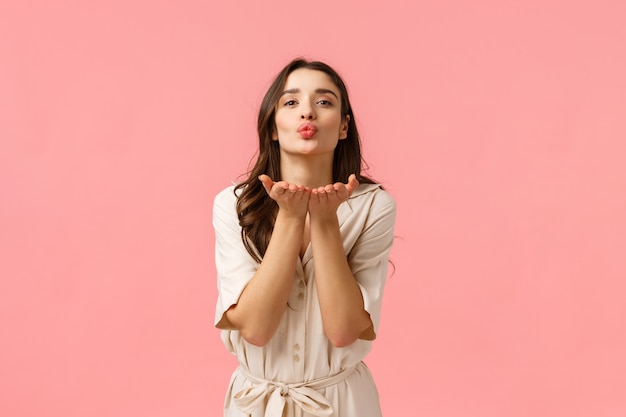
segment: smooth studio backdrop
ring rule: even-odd
[[[260,100],[275,73],[295,56],[322,59],[338,69],[348,82],[370,172],[398,201],[397,241],[392,256],[396,271],[387,284],[380,334],[368,361],[380,391],[385,416],[472,417],[621,417],[626,415],[626,260],[626,4],[622,1],[325,1],[36,1],[1,0],[0,7],[0,415],[8,417],[218,417],[230,374],[236,366],[212,325],[216,293],[211,216],[213,195],[245,173],[256,147],[255,119]]]

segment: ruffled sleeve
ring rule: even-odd
[[[259,264],[250,256],[242,242],[241,231],[236,212],[236,197],[233,191],[234,185],[223,190],[215,197],[213,209],[213,224],[215,232],[215,262],[217,273],[218,297],[214,323],[217,328],[228,330],[236,330],[224,314],[229,308],[237,303],[243,290],[256,271]]]
[[[394,239],[394,227],[396,215],[396,204],[392,197],[385,190],[379,189],[374,192],[374,196],[369,207],[366,221],[362,230],[348,256],[348,261],[354,276],[361,290],[364,302],[364,308],[369,314],[373,324],[358,337],[365,340],[375,340],[378,329],[382,304],[383,292],[387,275],[389,260],[389,255]],[[362,210],[367,208],[361,206]]]

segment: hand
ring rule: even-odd
[[[309,213],[313,216],[322,216],[320,217],[335,215],[336,211],[340,204],[347,200],[356,188],[358,187],[359,183],[354,174],[351,174],[346,184],[339,182],[314,189],[311,190],[311,196],[309,200]]]
[[[301,185],[291,184],[285,181],[274,182],[268,175],[263,174],[258,177],[270,198],[277,202],[280,210],[284,211],[285,214],[304,218],[306,215],[311,190]]]

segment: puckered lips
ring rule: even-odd
[[[317,131],[317,129],[313,124],[309,122],[305,122],[299,126],[297,130],[300,135],[303,139],[308,139],[314,136]]]

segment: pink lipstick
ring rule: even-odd
[[[304,139],[308,139],[314,136],[317,131],[317,128],[312,124],[309,122],[307,122],[300,125],[297,130],[302,138]]]

